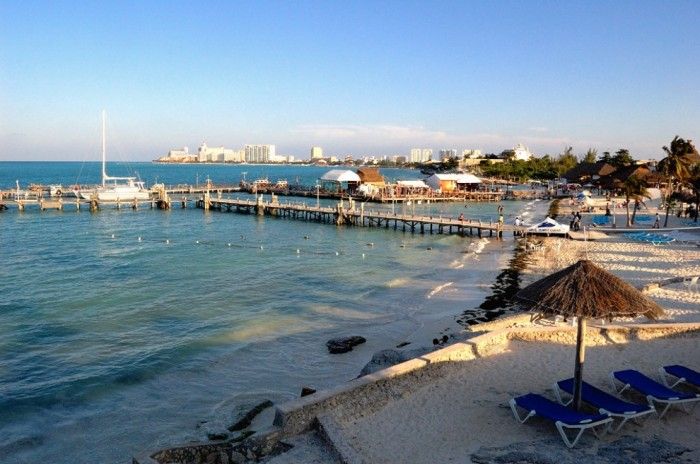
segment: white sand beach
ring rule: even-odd
[[[589,462],[617,463],[628,462],[700,462],[700,449],[696,434],[700,427],[700,408],[688,414],[676,408],[660,420],[655,416],[640,424],[628,422],[620,432],[597,439],[589,431],[572,451],[565,447],[552,423],[535,417],[523,426],[514,419],[508,404],[510,398],[530,392],[542,394],[554,400],[552,386],[555,381],[573,376],[575,349],[574,330],[570,323],[547,321],[531,322],[530,315],[520,315],[477,326],[485,334],[526,331],[509,337],[505,343],[476,345],[467,340],[409,362],[373,374],[374,387],[348,385],[328,394],[334,407],[325,410],[335,423],[335,446],[346,451],[342,459],[347,462],[386,463],[420,463],[555,462],[562,463]],[[700,248],[694,245],[674,244],[662,246],[627,241],[620,236],[601,241],[582,242],[544,237],[540,250],[530,252],[533,263],[523,277],[522,286],[582,259],[588,259],[639,288],[660,281],[663,286],[645,292],[666,311],[658,325],[641,318],[589,326],[584,379],[612,393],[608,374],[615,370],[634,368],[656,379],[659,366],[679,363],[700,370],[700,289],[692,289],[680,282],[663,285],[663,281],[673,278],[700,275]],[[352,388],[368,398],[342,399]],[[294,462],[282,455],[271,461],[277,463]],[[337,456],[327,453],[325,462],[339,462]],[[319,449],[316,445],[310,455],[317,462]],[[619,325],[626,335],[612,335]],[[631,395],[628,400],[644,402],[642,397]],[[373,388],[379,391],[376,402],[372,403]],[[626,324],[640,325],[641,329],[630,330]],[[300,446],[295,456],[305,456]]]

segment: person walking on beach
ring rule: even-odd
[[[652,227],[653,228],[659,229],[660,227],[660,217],[658,211],[655,216],[655,221]]]

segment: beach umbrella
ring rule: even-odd
[[[574,405],[576,410],[580,410],[583,363],[585,356],[585,334],[587,318],[611,320],[616,317],[633,317],[643,315],[651,319],[655,319],[663,314],[662,308],[635,288],[621,279],[587,260],[581,260],[574,264],[539,280],[520,290],[515,296],[520,304],[543,317],[559,315],[565,318],[578,318],[574,392]]]

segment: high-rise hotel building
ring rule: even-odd
[[[253,145],[247,144],[244,148],[245,157],[245,161],[249,163],[269,163],[273,157],[275,159],[275,145]]]
[[[432,158],[433,150],[426,148],[420,149],[422,148],[414,148],[410,150],[410,156],[409,158],[411,163],[417,163],[430,161]]]

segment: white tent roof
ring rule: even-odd
[[[429,188],[429,187],[424,181],[420,180],[401,180],[397,181],[398,185],[403,187],[418,188]]]
[[[321,180],[339,182],[360,182],[360,178],[358,174],[350,170],[340,170],[336,169],[326,172],[321,178]]]
[[[481,183],[482,181],[477,177],[472,174],[465,173],[461,174],[453,173],[444,173],[442,174],[433,174],[433,176],[441,180],[450,180],[454,181],[459,184],[470,184]]]

